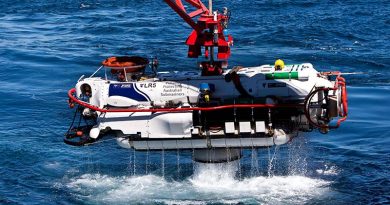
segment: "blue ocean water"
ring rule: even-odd
[[[105,141],[94,146],[79,148],[67,146],[61,140],[71,121],[73,110],[68,109],[66,91],[72,87],[81,75],[92,73],[106,57],[114,55],[130,55],[157,56],[160,60],[160,70],[187,70],[196,69],[194,60],[186,58],[187,47],[183,43],[190,31],[189,27],[162,1],[144,0],[91,1],[69,0],[48,0],[16,1],[2,0],[0,4],[0,106],[0,204],[238,204],[390,204],[390,111],[388,103],[390,99],[390,38],[390,2],[386,0],[286,0],[230,1],[214,0],[214,7],[221,8],[227,5],[233,13],[229,30],[235,38],[230,65],[244,65],[248,66],[273,63],[275,59],[282,58],[288,63],[312,62],[319,70],[339,70],[343,72],[364,72],[360,75],[347,75],[350,112],[348,120],[337,130],[325,135],[315,132],[301,135],[287,145],[276,148],[244,151],[244,158],[235,164],[212,166],[192,163],[191,152],[137,152],[119,148],[114,141]]]

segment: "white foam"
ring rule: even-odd
[[[337,175],[339,171],[337,167],[336,166],[332,166],[324,165],[326,166],[322,169],[318,169],[315,171],[319,174],[326,175]]]
[[[199,165],[193,176],[191,178],[181,181],[168,181],[162,177],[153,175],[136,176],[126,177],[113,177],[105,175],[95,174],[86,174],[71,180],[66,186],[79,198],[90,201],[100,203],[113,203],[118,204],[141,203],[147,203],[157,202],[169,204],[195,204],[218,203],[228,203],[235,204],[240,202],[276,204],[293,203],[301,203],[326,193],[328,189],[329,182],[323,180],[310,178],[303,176],[277,176],[269,177],[259,176],[238,180],[234,178],[235,166],[231,165]]]

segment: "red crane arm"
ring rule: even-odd
[[[198,9],[190,13],[187,13],[182,2],[182,0],[164,0],[177,14],[195,30],[198,32],[201,32],[201,29],[197,24],[192,18],[202,14],[207,14],[210,12],[209,11],[203,3],[199,0],[184,0],[196,8]]]

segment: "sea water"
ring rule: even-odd
[[[196,60],[186,58],[187,46],[183,43],[192,30],[162,1],[109,0],[91,1],[51,1],[47,0],[17,1],[4,0],[0,2],[0,187],[0,204],[202,204],[352,204],[385,204],[390,202],[390,111],[389,106],[390,94],[389,61],[390,11],[389,0],[308,0],[214,1],[214,9],[228,7],[233,11],[229,29],[234,38],[230,65],[252,66],[272,63],[280,57],[288,64],[310,62],[320,71],[337,70],[344,72],[363,72],[363,74],[346,76],[348,84],[349,110],[348,120],[338,129],[324,135],[317,132],[301,134],[289,144],[268,149],[243,150],[244,156],[239,162],[211,165],[192,163],[192,151],[178,151],[151,152],[136,152],[120,148],[114,141],[105,141],[96,145],[79,148],[66,145],[61,141],[71,121],[73,111],[67,108],[67,90],[73,87],[79,77],[84,74],[91,74],[105,58],[116,55],[126,55],[157,56],[160,63],[159,71],[178,70],[196,70]]]

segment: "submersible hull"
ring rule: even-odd
[[[94,118],[94,124],[84,137],[88,139],[86,143],[94,142],[102,137],[106,131],[115,131],[117,138],[117,142],[121,147],[139,150],[166,150],[189,149],[198,150],[194,157],[199,161],[208,161],[212,162],[233,160],[241,156],[238,150],[245,148],[266,147],[284,144],[289,141],[301,131],[310,131],[316,127],[327,132],[331,118],[336,117],[342,112],[342,90],[337,80],[330,80],[329,74],[317,72],[310,63],[286,66],[282,71],[278,71],[269,65],[228,70],[218,76],[203,76],[197,72],[165,72],[150,76],[132,72],[126,81],[115,80],[117,76],[111,76],[113,79],[92,76],[80,79],[76,86],[69,93],[72,102],[80,104],[80,113],[83,117]]]

